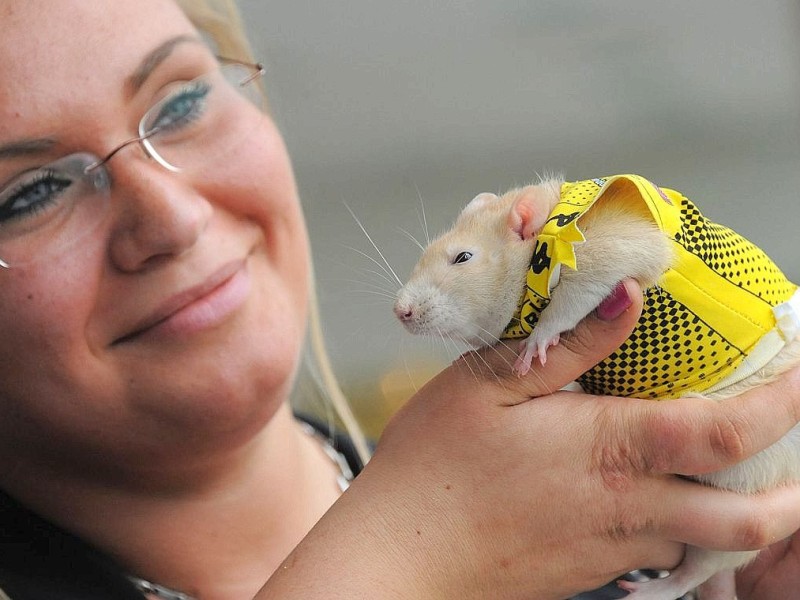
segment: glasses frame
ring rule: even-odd
[[[105,155],[83,169],[84,176],[101,167],[119,152],[130,145],[138,143],[148,158],[152,159],[168,171],[175,172],[180,172],[181,168],[173,166],[163,158],[148,139],[159,133],[160,129],[158,127],[146,132],[141,132],[142,124],[148,113],[144,114],[139,124],[139,135],[124,141],[115,147]],[[238,65],[251,70],[251,74],[238,83],[238,87],[245,87],[264,76],[265,68],[262,62],[249,62],[217,55],[215,57],[221,67],[229,65]],[[8,269],[12,268],[10,264],[6,262],[0,256],[0,269]]]

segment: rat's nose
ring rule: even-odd
[[[412,320],[414,316],[413,308],[406,304],[396,303],[394,307],[394,311],[398,319],[402,322],[406,322]]]

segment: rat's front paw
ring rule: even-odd
[[[545,335],[537,335],[537,329],[532,334],[520,343],[520,353],[514,365],[514,371],[521,376],[526,374],[530,369],[533,358],[538,357],[541,364],[545,365],[547,360],[546,353],[548,347],[557,345],[560,340],[560,333],[549,337]]]

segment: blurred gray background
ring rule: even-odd
[[[411,339],[393,319],[390,295],[396,290],[367,256],[381,261],[345,206],[352,208],[401,279],[407,276],[420,251],[402,229],[423,241],[422,205],[431,235],[442,230],[473,195],[527,183],[544,171],[558,171],[573,180],[632,171],[689,196],[709,217],[727,224],[762,246],[795,281],[800,281],[800,257],[795,242],[800,215],[800,8],[799,0],[693,0],[663,1],[489,0],[372,2],[365,0],[240,0],[257,57],[267,63],[271,108],[284,133],[293,158],[310,230],[329,349],[343,386],[372,430],[417,386],[459,352],[439,341]]]

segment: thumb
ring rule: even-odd
[[[466,354],[458,360],[466,361],[473,372],[482,372],[488,381],[492,381],[506,389],[519,390],[524,396],[519,401],[552,393],[578,378],[582,374],[610,355],[628,338],[640,317],[643,303],[642,290],[635,280],[630,279],[620,283],[611,295],[602,302],[595,312],[583,319],[574,330],[562,336],[560,343],[549,350],[547,363],[545,367],[535,360],[530,371],[520,378],[512,369],[516,354],[514,345],[502,344]],[[512,397],[507,397],[509,403],[515,403]]]

